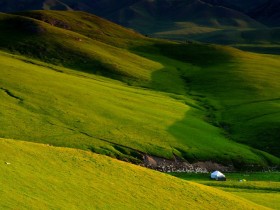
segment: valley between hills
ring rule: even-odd
[[[74,11],[47,11],[39,10],[14,13],[0,13],[0,126],[1,162],[0,171],[1,199],[0,208],[5,209],[103,209],[203,209],[214,206],[224,209],[254,209],[279,208],[280,204],[274,201],[279,197],[279,174],[273,175],[271,179],[264,180],[259,176],[251,183],[233,193],[224,186],[213,186],[196,179],[186,181],[184,177],[176,177],[140,166],[144,164],[143,156],[150,157],[154,160],[144,165],[155,169],[157,164],[156,159],[167,161],[179,161],[192,164],[209,162],[240,173],[247,171],[279,170],[280,160],[280,130],[280,60],[278,54],[266,54],[244,51],[230,46],[150,38],[89,13]],[[267,200],[260,202],[245,193],[251,189],[260,196],[269,196]],[[233,184],[229,188],[240,188]]]

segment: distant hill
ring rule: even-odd
[[[198,0],[175,1],[165,0],[156,1],[142,0],[124,0],[116,2],[117,1],[104,0],[96,1],[82,0],[78,2],[71,0],[64,0],[60,1],[54,0],[48,0],[30,1],[24,0],[20,2],[13,0],[0,0],[0,11],[5,12],[12,12],[26,10],[42,9],[65,10],[80,10],[94,13],[100,16],[108,18],[113,21],[125,26],[138,29],[141,32],[148,32],[157,23],[163,21],[167,23],[170,22],[185,21],[203,25],[218,26],[252,27],[261,26],[257,22],[245,15],[235,10],[234,5],[223,1],[223,4],[208,0],[206,2]],[[151,27],[149,30],[142,28],[146,24]],[[151,22],[145,23],[148,19]],[[220,7],[222,5],[225,7]]]
[[[106,16],[108,18],[128,27],[135,28],[141,32],[152,33],[158,30],[164,31],[169,29],[171,24],[172,25],[177,22],[188,22],[203,26],[220,27],[230,26],[231,27],[261,27],[261,25],[249,17],[237,11],[225,7],[213,6],[198,0],[184,1],[186,2],[178,1],[170,1],[166,0],[162,1],[155,1],[141,0],[134,4],[123,8],[113,13]]]
[[[189,39],[190,32],[193,40],[200,40],[208,42],[221,43],[238,43],[238,39],[233,35],[228,37],[228,31],[235,31],[236,34],[240,30],[245,30],[279,26],[279,1],[275,0],[258,0],[254,1],[228,0],[186,0],[182,1],[174,0],[122,0],[118,1],[106,0],[82,0],[78,1],[70,0],[23,0],[19,2],[16,0],[0,0],[0,11],[5,12],[14,12],[30,10],[74,10],[85,11],[94,14],[112,21],[116,23],[150,36],[163,37],[171,39]],[[227,36],[227,41],[214,41],[210,32],[214,32],[220,36]],[[169,34],[162,36],[158,36],[158,34]],[[269,42],[274,40],[266,40],[267,44]],[[264,40],[256,40],[260,43]]]
[[[247,1],[241,0],[202,0],[205,2],[215,5],[217,5],[234,9],[245,12],[245,13],[251,10],[268,1],[269,0],[245,0]]]
[[[251,29],[217,29],[202,27],[203,28],[195,27],[191,27],[191,29],[182,31],[183,30],[165,31],[153,34],[158,38],[175,39],[183,41],[196,41],[210,43],[216,43],[225,45],[244,44],[268,44],[272,45],[275,44],[280,45],[280,28]]]
[[[250,16],[263,23],[270,26],[280,26],[280,1],[278,0],[270,0],[268,1],[267,1],[263,4],[257,7],[249,13]]]
[[[20,1],[14,0],[1,0],[0,3],[0,10],[3,12],[13,12],[20,11],[33,10],[44,9],[49,10],[47,9],[58,10],[73,10],[65,3],[62,2],[64,1],[50,0],[24,0]]]

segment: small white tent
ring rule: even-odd
[[[211,179],[214,179],[220,181],[226,181],[226,178],[224,174],[223,174],[219,171],[213,171],[215,172],[211,173]]]

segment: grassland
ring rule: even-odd
[[[175,26],[174,30],[163,30],[165,31],[155,33],[153,36],[168,39],[178,40],[185,41],[195,41],[207,43],[212,43],[225,45],[246,44],[254,44],[265,45],[270,44],[279,45],[280,41],[279,37],[280,29],[278,28],[256,27],[258,28],[244,27],[245,28],[235,27],[203,26],[194,24],[182,23],[178,22]]]
[[[236,45],[232,45],[235,47],[242,50],[252,52],[264,54],[280,55],[280,45],[278,44],[238,44]]]
[[[229,47],[199,44],[185,44],[148,38],[99,18],[85,13],[73,12],[38,11],[14,15],[0,14],[0,126],[0,161],[1,209],[21,208],[26,209],[90,209],[94,208],[109,209],[141,209],[204,209],[213,206],[222,209],[246,209],[279,208],[279,174],[260,175],[251,173],[246,182],[238,182],[242,174],[233,174],[227,175],[229,181],[223,183],[206,180],[203,175],[175,175],[194,182],[188,182],[180,179],[116,160],[117,159],[138,163],[142,160],[143,153],[172,159],[175,155],[192,162],[209,160],[227,165],[234,165],[236,169],[260,168],[280,165],[279,152],[279,128],[280,122],[279,109],[280,87],[279,56],[248,53]]]
[[[1,133],[2,137],[35,141],[60,146],[74,147],[86,149],[120,158],[136,159],[140,155],[138,151],[168,158],[172,158],[173,154],[193,160],[221,159],[226,163],[240,160],[240,154],[244,157],[244,161],[249,164],[257,163],[262,165],[266,164],[262,156],[253,152],[247,147],[228,140],[220,133],[219,129],[204,121],[204,111],[193,101],[183,97],[179,100],[173,98],[173,94],[162,93],[130,87],[118,82],[101,77],[85,74],[76,75],[70,70],[64,68],[52,69],[21,61],[7,54],[1,54],[1,97],[3,102],[1,106]],[[184,140],[175,137],[179,134],[185,134]],[[277,158],[271,157],[271,161],[277,162]],[[224,153],[215,152],[218,148]],[[185,121],[179,122],[185,117]]]
[[[42,11],[31,11],[29,12],[23,12],[17,13],[18,15],[32,18],[43,21],[57,27],[69,30],[85,36],[102,42],[111,45],[123,48],[131,47],[131,45],[143,44],[143,41],[149,42],[144,36],[130,29],[125,28],[121,26],[100,18],[94,15],[83,12],[66,12]]]
[[[187,84],[187,88],[186,92],[208,110],[207,118],[209,122],[225,130],[231,139],[235,140],[266,151],[278,156],[280,147],[278,139],[279,137],[279,96],[280,88],[279,83],[280,79],[279,64],[279,56],[275,55],[266,55],[244,52],[227,47],[222,47],[210,45],[192,44],[160,44],[157,46],[161,49],[160,53],[169,58],[179,60],[189,65],[174,64]],[[157,57],[156,60],[164,64],[167,60],[161,57]],[[154,77],[159,79],[160,71],[153,73]],[[151,55],[147,52],[142,52],[147,58]],[[150,58],[154,59],[152,55]]]
[[[175,178],[171,176],[116,160],[108,157],[74,149],[58,148],[46,145],[4,139],[0,139],[0,172],[1,196],[0,209],[17,209],[20,205],[20,209],[132,209],[204,209],[210,206],[214,206],[220,209],[264,209],[266,208],[234,195],[209,187]]]
[[[211,160],[240,167],[252,165],[266,166],[271,165],[279,165],[279,94],[279,57],[247,53],[231,48],[212,45],[192,44],[183,44],[159,40],[149,39],[104,20],[79,12],[40,12],[20,13],[28,17],[0,14],[1,39],[0,46],[3,51],[24,56],[17,56],[1,53],[1,92],[2,96],[1,121],[3,125],[0,136],[8,138],[37,141],[54,145],[81,148],[123,159],[137,161],[142,152],[167,158],[173,158],[174,154],[192,161],[203,160]]]
[[[212,181],[209,180],[210,174],[188,174],[176,173],[171,174],[182,179],[214,187],[221,190],[229,192],[252,201],[258,204],[274,209],[280,209],[280,204],[279,200],[280,196],[280,176],[279,172],[262,172],[258,173],[230,173],[226,174],[227,180],[226,182],[222,182]],[[247,180],[241,182],[239,180]]]

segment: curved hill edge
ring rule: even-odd
[[[94,154],[76,149],[58,148],[47,145],[6,139],[0,139],[1,151],[0,158],[2,162],[0,165],[1,186],[5,186],[1,189],[1,202],[0,206],[12,208],[19,205],[24,208],[33,209],[39,208],[82,209],[89,209],[95,207],[101,208],[158,209],[166,208],[171,209],[182,209],[189,208],[204,209],[208,206],[214,206],[220,209],[249,209],[266,209],[266,208],[226,192],[202,185],[186,181],[164,174],[110,158],[105,156]]]

